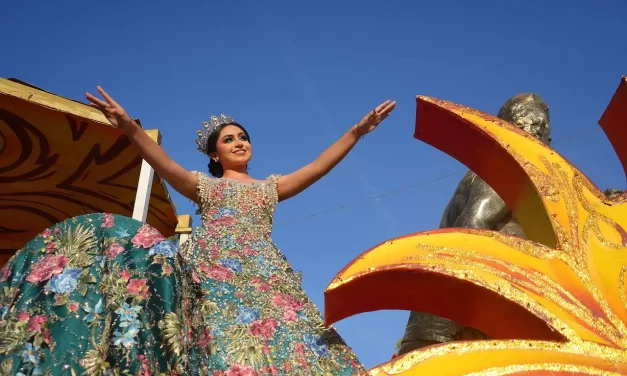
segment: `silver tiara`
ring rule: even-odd
[[[226,124],[233,122],[232,117],[224,114],[220,114],[220,116],[212,115],[209,122],[205,121],[202,123],[203,127],[197,131],[197,138],[195,142],[198,146],[198,150],[205,153],[209,136],[221,125]]]

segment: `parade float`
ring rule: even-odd
[[[447,343],[416,350],[368,371],[368,375],[618,375],[627,373],[627,194],[607,198],[582,172],[549,147],[502,120],[470,108],[427,97],[417,97],[416,138],[447,153],[472,169],[496,190],[519,220],[528,240],[484,230],[454,229],[430,231],[389,240],[362,254],[337,275],[325,292],[325,313],[327,325],[363,312],[387,309],[422,311],[445,317],[487,333],[489,340]],[[0,264],[4,264],[16,250],[53,224],[89,213],[115,213],[150,224],[165,236],[185,236],[191,232],[190,216],[177,216],[164,183],[140,157],[120,130],[113,128],[99,111],[83,104],[47,92],[17,80],[0,80]],[[624,77],[600,122],[627,174],[627,81]],[[159,131],[147,131],[155,141],[160,142]]]
[[[178,216],[164,182],[141,158],[122,131],[111,126],[101,112],[85,104],[58,96],[16,79],[0,79],[0,266],[6,263],[15,252],[46,228],[70,218],[91,213],[113,213],[129,217],[150,224],[168,238],[179,234],[185,236],[191,232],[191,217],[187,215]],[[162,142],[159,130],[146,131],[157,143]]]
[[[416,138],[454,157],[475,172],[496,190],[520,221],[528,240],[487,230],[453,229],[429,231],[389,240],[360,255],[339,273],[325,291],[325,317],[327,325],[363,312],[388,309],[419,311],[444,317],[486,333],[491,340],[452,342],[413,351],[369,371],[368,375],[627,375],[627,193],[609,199],[579,170],[553,149],[510,124],[478,110],[420,95],[417,99]],[[609,139],[627,174],[627,78],[623,79],[599,123]]]

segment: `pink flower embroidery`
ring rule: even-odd
[[[192,271],[192,278],[193,282],[197,283],[201,283],[201,282],[200,278],[199,278],[197,273],[194,271]]]
[[[5,264],[0,270],[0,282],[4,282],[7,281],[7,280],[11,274],[11,270],[9,269],[9,265],[10,264],[6,263]]]
[[[68,305],[68,309],[72,312],[77,312],[79,307],[78,303],[76,302],[69,302]]]
[[[206,327],[201,333],[198,339],[198,345],[202,348],[206,348],[212,340],[212,336],[210,330]]]
[[[148,287],[146,286],[147,280],[145,279],[131,279],[127,285],[127,289],[128,293],[135,295],[139,295]]]
[[[129,271],[128,270],[124,270],[120,272],[120,278],[125,281],[128,281],[130,279],[131,275]]]
[[[250,327],[250,331],[252,335],[263,338],[267,340],[271,339],[276,331],[277,325],[278,327],[278,322],[274,319],[265,319],[261,320],[256,320],[251,323]]]
[[[54,252],[56,249],[56,243],[53,241],[51,241],[45,244],[47,245],[45,246],[47,253],[54,253]]]
[[[28,312],[20,312],[17,317],[19,321],[29,321],[30,316],[29,316]]]
[[[61,255],[47,255],[36,263],[33,268],[29,275],[26,277],[26,281],[32,283],[36,283],[50,279],[54,275],[60,274],[68,262],[67,256]]]
[[[124,249],[121,245],[117,243],[112,243],[105,251],[105,253],[107,260],[111,260],[115,259],[118,255],[124,251]]]
[[[165,240],[164,236],[160,234],[158,230],[147,224],[143,224],[137,233],[131,240],[132,244],[138,247],[142,247],[148,249],[155,245],[157,242]]]
[[[272,303],[287,310],[292,310],[296,312],[300,311],[303,307],[303,303],[288,295],[279,293],[275,293],[272,298]]]
[[[206,263],[201,263],[199,267],[200,269],[206,277],[219,281],[225,281],[233,278],[234,274],[230,269],[222,265],[218,265],[210,267]]]
[[[43,231],[41,235],[43,236],[41,237],[47,238],[51,236],[52,234],[51,230],[49,229],[47,229]]]
[[[150,376],[152,375],[150,367],[150,363],[148,358],[144,355],[142,354],[137,356],[141,363],[141,371],[140,375],[145,376]]]
[[[253,256],[257,254],[257,253],[258,252],[251,248],[247,248],[243,251],[246,256]]]
[[[258,289],[261,291],[267,291],[271,290],[271,285],[266,282],[262,282],[259,286]]]
[[[114,219],[113,215],[109,213],[105,213],[104,216],[103,222],[101,226],[103,228],[110,228],[114,227]]]
[[[302,356],[304,355],[305,348],[305,344],[301,343],[297,343],[294,345],[294,349],[296,353]]]
[[[205,239],[199,239],[197,242],[198,246],[202,249],[206,249],[208,245]]]
[[[172,266],[167,264],[163,266],[163,271],[165,275],[170,275],[172,274],[174,270]]]
[[[42,315],[37,315],[30,318],[28,325],[28,330],[37,332],[41,331],[41,325],[47,322],[47,317],[46,317]]]
[[[61,230],[59,228],[55,228],[54,230],[54,234],[58,234],[57,235],[61,233]]]
[[[258,374],[255,370],[248,366],[238,365],[240,364],[235,364],[230,367],[224,374],[224,376],[258,376]]]
[[[285,310],[283,315],[283,319],[287,322],[290,323],[295,321],[298,317],[297,313],[295,311],[291,310]]]
[[[214,226],[230,226],[236,223],[236,222],[235,218],[231,217],[221,217],[223,218],[219,218],[211,219],[211,224]]]
[[[221,237],[221,235],[219,231],[218,231],[213,227],[211,227],[211,228],[207,230],[207,233],[210,238],[216,239],[220,239]]]
[[[51,334],[49,329],[46,329],[42,331],[43,338],[45,343],[49,344],[51,341]]]

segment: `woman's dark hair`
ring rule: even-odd
[[[217,150],[217,144],[220,133],[223,128],[230,125],[236,126],[242,130],[250,143],[250,137],[246,129],[241,125],[235,122],[230,122],[223,124],[219,125],[209,136],[207,140],[206,148],[205,153],[210,157],[210,161],[208,165],[208,168],[211,175],[217,178],[222,177],[224,172],[222,165],[218,162],[214,161],[211,157],[211,153],[215,153]]]

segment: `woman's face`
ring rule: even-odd
[[[252,149],[247,136],[242,129],[234,125],[227,125],[221,129],[220,133],[217,140],[217,144],[216,153],[212,153],[211,157],[218,160],[224,170],[231,169],[237,170],[247,165],[252,156]]]

